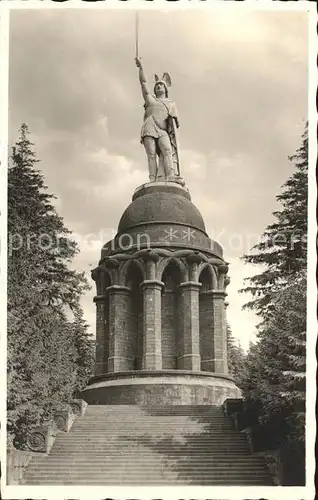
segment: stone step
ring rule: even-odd
[[[148,450],[154,453],[160,453],[169,456],[175,455],[198,454],[214,456],[217,452],[221,454],[225,452],[231,454],[240,454],[245,456],[250,454],[248,448],[242,447],[232,447],[228,446],[210,447],[176,447],[176,445],[173,449],[163,446],[154,446],[150,447],[141,447],[139,452],[136,451],[135,446],[130,448],[134,454],[143,454],[144,450]],[[57,455],[62,456],[64,451],[66,457],[68,453],[76,456],[96,455],[105,456],[113,454],[113,449],[98,447],[89,447],[85,448],[78,448],[72,451],[65,448],[61,448],[49,454],[52,456]],[[122,453],[128,452],[128,448],[122,449]]]
[[[225,449],[229,455],[232,455],[243,452],[244,455],[250,455],[248,447],[243,445],[241,446],[204,446],[179,446],[175,445],[172,447],[163,446],[153,443],[152,446],[145,446],[141,444],[138,447],[141,454],[147,451],[152,452],[170,454],[186,454],[190,452],[194,454],[195,453],[209,454],[214,456],[223,454]],[[114,448],[105,446],[87,446],[81,447],[80,445],[71,449],[68,447],[52,448],[50,455],[66,453],[66,455],[71,453],[75,456],[79,454],[91,453],[103,455],[111,454],[113,451],[115,452]],[[119,451],[125,453],[129,451],[136,452],[137,446],[132,445],[130,446],[121,446]]]
[[[188,459],[195,463],[210,463],[216,466],[222,466],[233,467],[237,465],[251,466],[263,466],[264,462],[261,458],[255,457],[252,455],[246,455],[242,456],[238,455],[230,455],[228,459],[223,456],[199,454],[193,455]],[[139,456],[134,453],[130,453],[105,455],[96,454],[92,457],[89,457],[89,464],[94,462],[103,464],[105,461],[112,463],[119,459],[128,458],[127,463],[135,457],[138,458],[138,463],[142,461],[147,462],[155,459],[159,461],[179,461],[176,463],[181,463],[189,456],[186,454],[175,455],[169,454],[169,456],[161,457],[154,452],[152,454],[148,452],[143,455]],[[35,458],[30,467],[34,464],[43,466],[46,463],[57,465],[60,463],[87,463],[87,456],[69,455],[64,455],[54,456],[50,455],[45,457],[35,457]]]
[[[205,466],[219,469],[224,468],[228,470],[236,467],[241,468],[245,467],[248,471],[255,468],[263,468],[266,466],[261,463],[239,463],[231,465],[231,464],[223,462],[218,464],[213,461],[205,460],[204,457],[199,457],[200,459],[189,458],[185,455],[183,461],[171,458],[163,459],[159,457],[149,457],[144,460],[138,460],[137,467],[140,463],[141,467],[148,466],[148,464],[163,464],[167,467],[174,466],[183,466],[183,464],[191,463],[194,467]],[[112,460],[111,458],[103,460],[91,459],[91,457],[83,457],[79,460],[73,461],[65,459],[57,460],[50,460],[44,463],[40,462],[32,463],[27,470],[34,470],[35,467],[41,467],[41,469],[47,467],[53,468],[61,466],[62,467],[73,467],[82,466],[87,468],[92,467],[99,469],[107,466],[116,467],[120,464],[126,463],[128,468],[130,466],[124,456],[122,457],[117,457]],[[132,456],[130,460],[134,460]]]
[[[31,467],[34,465],[42,467],[46,462],[54,466],[60,463],[76,464],[87,463],[88,459],[90,464],[112,463],[123,458],[131,460],[135,458],[138,462],[145,462],[155,460],[159,462],[174,463],[181,463],[189,457],[186,453],[178,455],[171,455],[163,457],[155,453],[151,454],[147,454],[143,457],[132,453],[113,455],[94,454],[93,456],[85,455],[75,455],[71,456],[67,455],[51,456],[40,458],[36,458],[34,462],[32,461]],[[256,460],[252,455],[239,455],[230,454],[228,462],[222,460],[222,456],[215,456],[200,454],[200,453],[191,455],[191,461],[194,463],[198,463],[203,462],[207,464],[217,465],[218,463],[221,468],[224,465],[231,467],[233,462],[233,466],[237,464],[248,467],[252,467],[262,465],[263,467],[264,462],[260,460]]]
[[[223,486],[272,485],[262,457],[250,455],[245,435],[235,431],[230,419],[223,414],[223,409],[219,407],[199,406],[141,407],[126,405],[105,405],[103,406],[88,406],[83,417],[76,419],[69,433],[59,433],[48,456],[38,456],[33,458],[26,472],[24,484],[63,485],[157,485],[218,485]]]
[[[107,405],[97,404],[91,404],[87,406],[87,411],[93,409],[97,411],[102,411],[106,409],[112,411],[124,411],[128,410],[131,412],[135,412],[137,413],[143,411],[151,413],[157,412],[160,413],[164,413],[168,411],[178,412],[189,411],[187,412],[197,413],[201,411],[219,413],[224,413],[222,405],[193,405],[180,404],[172,405],[142,405],[120,404],[111,404]]]
[[[141,445],[142,444],[146,445],[151,444],[162,445],[171,447],[176,446],[190,447],[194,446],[198,447],[202,446],[217,445],[225,445],[238,446],[247,445],[247,441],[243,439],[230,439],[226,438],[222,439],[207,438],[183,437],[180,433],[179,437],[176,436],[148,434],[150,435],[140,434],[128,434],[124,434],[113,437],[107,437],[99,435],[92,437],[87,436],[80,444],[77,437],[70,435],[64,440],[60,439],[56,442],[56,446],[61,445],[67,446],[72,445],[80,445],[84,446],[98,444],[110,447],[120,444],[127,445],[134,443]]]
[[[146,423],[153,422],[161,424],[170,422],[171,423],[181,423],[189,424],[191,423],[209,425],[213,423],[218,424],[232,424],[232,420],[226,417],[210,418],[200,418],[192,416],[183,417],[177,416],[159,416],[143,415],[145,416],[133,415],[134,416],[129,415],[125,416],[112,414],[104,415],[96,416],[98,415],[85,415],[80,419],[85,421],[94,422],[123,422],[127,423],[142,422]]]
[[[124,407],[120,409],[109,408],[107,407],[88,406],[85,412],[85,416],[90,415],[94,415],[98,416],[105,415],[115,415],[129,416],[129,415],[138,417],[143,416],[163,417],[169,416],[176,417],[180,416],[198,418],[229,418],[223,411],[214,411],[210,409],[209,411],[193,411],[178,410],[174,411],[163,407],[162,411],[148,409],[139,407],[134,409],[130,406]]]
[[[173,444],[171,447],[166,444],[161,445],[160,443],[151,443],[152,446],[143,446],[140,442],[140,449],[142,450],[146,448],[152,449],[157,452],[166,452],[167,454],[177,452],[198,452],[202,451],[202,453],[210,451],[211,455],[216,450],[231,450],[235,451],[242,450],[248,452],[248,446],[243,444],[236,444],[234,445],[230,444],[226,445],[222,444],[216,445],[208,444],[204,446],[203,445],[191,446]],[[75,455],[81,452],[87,453],[92,452],[96,453],[98,451],[107,453],[111,453],[113,450],[113,448],[106,445],[104,446],[91,445],[87,444],[86,446],[79,446],[72,450]],[[72,451],[66,446],[54,449],[59,453],[63,451],[70,453]],[[127,449],[130,446],[126,446]],[[134,448],[133,446],[130,448]]]
[[[114,433],[122,435],[128,435],[134,432],[142,433],[146,435],[155,433],[156,434],[171,436],[177,434],[182,434],[188,436],[200,435],[204,437],[228,437],[241,439],[245,439],[245,434],[241,433],[236,433],[232,428],[208,429],[203,429],[197,426],[189,427],[189,428],[177,426],[173,427],[163,426],[162,427],[156,426],[149,426],[149,427],[134,425],[136,426],[107,426],[101,427],[101,426],[89,428],[84,426],[72,428],[72,435],[80,435],[85,429],[85,434],[93,435],[97,435],[102,432],[104,436],[114,437]]]
[[[229,468],[228,464],[218,465],[214,463],[208,463],[203,460],[199,462],[190,460],[189,463],[182,464],[168,461],[164,463],[149,460],[141,461],[138,460],[138,464],[128,464],[124,457],[120,460],[115,460],[99,464],[98,469],[98,473],[108,473],[111,469],[116,471],[116,467],[122,466],[129,471],[137,471],[141,472],[144,470],[156,468],[162,466],[168,470],[185,471],[189,472],[189,474],[196,473],[198,469],[203,472],[208,471],[222,474],[221,473],[225,472],[229,474],[240,473],[244,475],[248,475],[252,472],[259,473],[267,473],[265,466],[260,464],[256,465],[249,465],[247,469],[246,464],[237,464]],[[64,474],[69,474],[68,468],[71,464],[77,471],[83,471],[94,470],[93,464],[85,462],[62,462],[59,464],[54,464],[54,473],[60,472]],[[52,463],[49,462],[45,464],[41,464],[41,474],[52,474]],[[37,474],[38,472],[35,464],[29,468],[29,474]]]
[[[162,486],[172,486],[176,485],[185,486],[231,486],[235,487],[256,486],[273,486],[272,482],[264,478],[256,479],[214,479],[212,480],[208,478],[200,479],[193,478],[188,480],[181,478],[154,480],[150,479],[127,479],[123,478],[106,481],[102,478],[98,481],[83,478],[74,480],[61,480],[57,479],[47,479],[49,480],[38,479],[31,481],[24,482],[25,485],[32,486],[56,486],[60,485],[66,486],[70,485],[79,486],[128,486],[132,487],[147,486],[151,487]]]
[[[157,440],[159,439],[164,440],[169,439],[172,446],[175,442],[179,443],[180,439],[184,444],[188,443],[191,444],[195,441],[197,444],[214,442],[213,443],[235,443],[239,444],[247,442],[245,436],[232,434],[227,435],[217,434],[211,434],[207,433],[203,434],[187,433],[182,434],[181,432],[177,434],[168,432],[142,432],[142,429],[139,429],[134,432],[121,432],[108,434],[102,432],[96,431],[88,433],[82,439],[82,434],[73,432],[65,436],[63,443],[78,442],[80,435],[83,443],[89,441],[108,443],[114,443],[120,440],[125,440],[128,442],[131,440]],[[58,442],[62,442],[61,436],[58,436]]]
[[[201,418],[187,417],[183,418],[179,416],[162,417],[146,416],[135,416],[135,419],[128,415],[126,418],[122,416],[117,414],[118,415],[104,415],[100,416],[92,415],[86,415],[82,417],[83,420],[93,422],[123,422],[127,423],[142,422],[148,423],[150,421],[160,423],[174,422],[179,423],[183,422],[186,423],[201,423],[205,425],[213,423],[217,424],[218,423],[222,424],[226,423],[231,424],[231,420],[224,417],[222,418]]]
[[[151,467],[146,468],[148,469],[140,468],[127,468],[125,463],[123,463],[121,468],[108,470],[108,472],[104,470],[98,470],[91,468],[87,468],[87,477],[94,478],[109,477],[125,473],[126,477],[130,475],[134,478],[137,472],[142,477],[149,473],[150,471],[161,476],[167,474],[178,474],[185,473],[189,476],[193,476],[200,477],[204,476],[220,478],[223,477],[236,477],[241,478],[245,477],[250,477],[252,472],[256,472],[258,477],[267,477],[267,471],[263,470],[263,471],[256,470],[247,471],[235,470],[228,472],[225,467],[223,470],[208,469],[198,469],[194,470],[190,468],[180,468],[170,469],[163,467],[158,467],[158,463]],[[43,470],[40,474],[35,471],[34,472],[30,472],[29,477],[31,479],[35,477],[49,478],[55,476],[64,477],[66,476],[81,477],[84,471],[83,469],[74,468],[73,472],[67,471],[51,471]]]
[[[171,427],[180,427],[181,425],[187,427],[194,427],[196,426],[205,428],[210,429],[216,428],[217,429],[225,427],[233,429],[234,427],[231,422],[222,421],[218,422],[197,422],[194,420],[181,421],[177,419],[173,420],[165,421],[161,420],[156,421],[152,419],[142,420],[137,420],[139,419],[128,421],[116,419],[118,420],[112,420],[104,419],[99,421],[95,419],[90,420],[82,418],[84,419],[80,422],[75,422],[74,424],[75,428],[80,427],[86,426],[91,427],[109,427],[117,425],[121,426],[126,426],[145,425],[148,427],[162,427],[166,426]]]
[[[87,479],[67,480],[60,481],[57,477],[57,479],[27,481],[24,484],[28,486],[59,486],[57,485],[66,486],[78,486],[82,485],[85,486],[122,486],[126,485],[129,486],[147,486],[151,487],[162,486],[171,486],[175,485],[186,486],[235,486],[239,487],[250,486],[272,486],[272,483],[265,479],[256,480],[256,479],[249,480],[245,479],[241,480],[237,479],[233,480],[229,479],[214,480],[206,479],[194,479],[188,480],[176,478],[170,481],[166,479],[159,480],[143,479],[125,479],[125,478],[109,481],[102,480],[96,481]]]
[[[127,407],[119,409],[110,408],[106,407],[97,407],[88,406],[85,412],[85,415],[102,415],[106,414],[110,415],[114,414],[118,415],[145,416],[161,417],[170,416],[183,416],[187,417],[188,416],[196,418],[217,418],[221,417],[224,418],[228,416],[221,411],[214,411],[210,409],[209,411],[193,411],[177,410],[175,411],[165,408],[161,411],[142,408],[137,408]]]

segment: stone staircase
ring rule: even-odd
[[[233,429],[230,419],[224,415],[222,407],[200,406],[178,406],[146,407],[127,405],[106,405],[102,406],[88,406],[84,415],[76,419],[69,433],[59,433],[49,454],[34,456],[24,475],[24,485],[172,485],[176,484],[201,485],[273,485],[262,458],[250,454],[245,437]]]

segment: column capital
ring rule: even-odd
[[[107,269],[103,266],[99,265],[97,267],[91,270],[91,278],[95,281],[97,281],[103,273],[107,273]]]
[[[93,302],[97,304],[98,303],[105,301],[106,297],[106,295],[98,295],[93,298]]]
[[[151,261],[156,263],[159,259],[160,258],[158,254],[154,251],[150,249],[146,249],[144,250],[140,250],[142,251],[138,252],[138,257],[139,257],[145,261]]]
[[[140,285],[140,286],[142,289],[147,288],[160,289],[160,290],[164,288],[164,286],[165,286],[163,282],[158,280],[144,280]]]
[[[106,269],[113,269],[118,267],[119,266],[119,262],[116,258],[112,257],[107,257],[104,261],[103,263]]]
[[[198,290],[202,287],[202,283],[193,281],[188,281],[180,284],[179,286],[181,289],[192,290]]]
[[[111,285],[105,290],[109,293],[114,294],[130,294],[131,292],[130,288],[120,285]]]
[[[229,266],[227,262],[223,262],[218,265],[218,269],[219,273],[224,274],[226,274],[228,272]]]
[[[203,259],[204,261],[204,256],[199,252],[194,252],[190,254],[186,257],[186,259],[189,264],[198,264],[202,262]]]

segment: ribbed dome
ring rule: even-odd
[[[190,200],[190,195],[186,189],[173,183],[152,183],[138,188],[134,194],[132,203],[127,207],[120,220],[118,228],[118,233],[123,233],[133,226],[156,222],[167,222],[173,224],[184,224],[198,229],[205,232],[205,227],[203,219],[199,211]]]

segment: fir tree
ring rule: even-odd
[[[43,175],[36,167],[38,162],[29,139],[27,124],[22,124],[19,139],[13,148],[8,174],[8,333],[7,337],[8,355],[8,383],[7,402],[8,430],[19,441],[23,440],[27,427],[39,422],[51,415],[54,410],[69,401],[78,385],[77,376],[83,385],[84,374],[78,375],[88,353],[86,348],[87,340],[85,336],[86,325],[82,324],[80,333],[76,321],[70,321],[70,315],[80,315],[80,299],[83,292],[88,286],[83,274],[70,269],[69,266],[78,249],[62,219],[57,213],[53,204],[54,196],[48,193]]]
[[[249,284],[240,292],[250,292],[253,297],[244,307],[254,309],[263,319],[271,308],[271,300],[274,292],[286,284],[290,277],[306,267],[307,243],[307,214],[308,150],[308,130],[307,125],[302,138],[302,143],[296,154],[288,158],[293,164],[295,171],[282,187],[283,191],[276,197],[281,205],[281,209],[274,212],[275,222],[267,226],[259,243],[254,246],[251,253],[243,256],[245,262],[264,266],[266,268],[261,273],[246,279]]]
[[[247,399],[254,402],[260,403],[260,417],[263,422],[268,422],[279,414],[288,425],[286,434],[281,439],[293,438],[299,441],[304,441],[305,376],[306,372],[306,279],[305,272],[301,271],[288,285],[276,293],[272,301],[273,306],[269,320],[260,327],[258,343],[250,349],[247,358],[247,368],[242,379],[242,386]]]
[[[228,361],[228,370],[230,375],[235,379],[236,383],[240,386],[240,382],[243,370],[244,372],[246,354],[240,344],[235,342],[230,325],[227,322],[227,339]]]
[[[280,210],[274,212],[275,222],[266,228],[260,244],[255,246],[252,253],[244,256],[245,262],[264,265],[264,271],[248,279],[249,285],[241,291],[253,293],[252,300],[244,306],[254,309],[262,320],[258,327],[258,342],[250,348],[246,361],[246,368],[242,377],[242,388],[246,399],[257,405],[261,422],[271,425],[275,422],[276,427],[272,434],[276,433],[278,442],[293,440],[298,443],[304,441],[305,369],[306,312],[306,267],[307,245],[307,188],[308,166],[308,138],[306,126],[301,145],[294,156],[290,157],[295,169],[293,173],[282,187],[282,193],[276,196],[281,205]]]
[[[80,309],[76,311],[73,324],[74,337],[76,353],[76,364],[77,370],[75,391],[77,392],[82,390],[85,386],[89,377],[92,375],[94,367],[95,355],[95,344],[92,339],[92,335],[88,332],[88,326],[83,317],[82,311]]]

